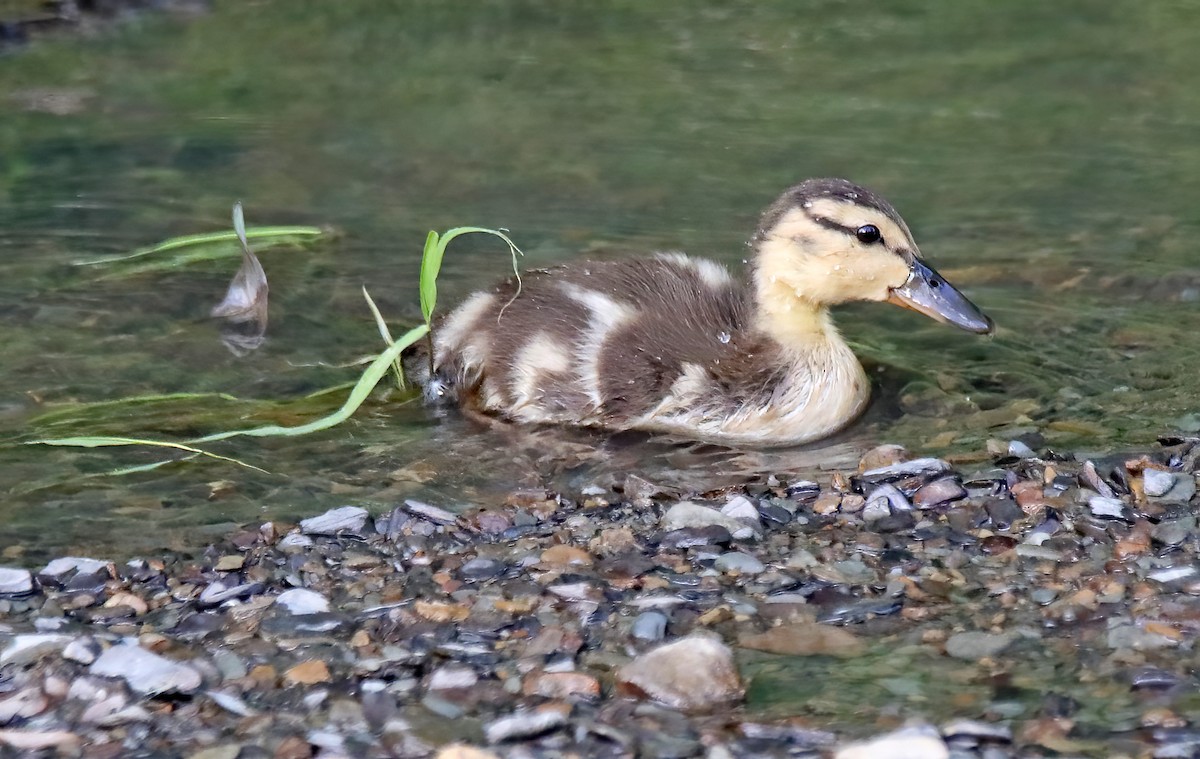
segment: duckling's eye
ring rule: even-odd
[[[868,224],[860,227],[856,230],[857,239],[864,244],[873,244],[878,242],[882,239],[880,230],[874,225]]]

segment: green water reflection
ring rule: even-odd
[[[15,437],[41,405],[173,392],[227,392],[245,398],[289,398],[352,379],[355,370],[335,368],[379,348],[359,287],[367,282],[383,312],[401,321],[419,318],[414,279],[425,230],[464,224],[507,227],[535,266],[576,256],[679,247],[738,265],[757,212],[790,182],[814,175],[844,175],[881,190],[902,210],[930,258],[999,322],[998,337],[980,341],[883,306],[846,309],[839,322],[864,355],[904,368],[893,386],[901,413],[880,413],[851,433],[856,446],[888,441],[945,453],[981,452],[987,439],[1037,431],[1053,446],[1102,448],[1142,444],[1200,407],[1193,390],[1198,361],[1196,240],[1200,225],[1200,53],[1194,34],[1200,8],[1188,0],[890,2],[554,3],[222,2],[206,17],[139,17],[85,38],[45,38],[0,60],[0,356],[0,426]],[[269,476],[209,463],[118,480],[76,477],[160,458],[153,453],[0,448],[0,546],[22,562],[70,548],[90,553],[204,545],[205,527],[266,517],[292,518],[349,500],[384,503],[419,493],[454,507],[565,475],[586,479],[645,459],[703,477],[713,468],[629,448],[597,451],[596,439],[480,429],[381,398],[353,423],[307,440],[235,442],[220,449],[272,470]],[[223,291],[232,263],[96,282],[69,262],[129,250],[173,235],[224,228],[232,200],[244,200],[251,223],[331,225],[341,233],[313,248],[264,254],[273,294],[271,341],[248,359],[230,357],[203,316]],[[447,258],[443,291],[447,301],[504,273],[506,256],[485,241],[467,240]],[[210,432],[168,414],[124,419],[137,434]],[[232,410],[218,427],[242,423]]]

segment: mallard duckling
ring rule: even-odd
[[[433,377],[426,377],[428,389],[473,409],[519,422],[576,425],[619,430],[644,430],[728,445],[777,446],[812,442],[841,430],[865,409],[871,389],[863,368],[832,322],[829,307],[852,301],[889,301],[975,333],[991,333],[993,322],[922,260],[908,227],[889,203],[873,192],[842,179],[810,179],[785,191],[765,212],[750,243],[753,252],[746,281],[735,279],[723,265],[677,253],[661,253],[649,259],[575,263],[523,274],[519,288],[515,279],[469,297],[433,329]]]

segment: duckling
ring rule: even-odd
[[[726,445],[768,447],[808,443],[831,435],[854,421],[867,405],[871,386],[861,365],[834,325],[829,308],[849,301],[888,301],[975,333],[991,333],[993,322],[923,260],[908,227],[890,204],[874,192],[843,179],[810,179],[788,189],[764,212],[749,245],[748,276],[742,281],[718,263],[675,252],[660,253],[648,259],[574,263],[532,272],[471,295],[433,329],[433,375],[425,377],[427,389],[474,410],[513,421],[647,431]]]

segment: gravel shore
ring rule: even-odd
[[[1013,441],[989,465],[967,471],[887,445],[867,453],[857,471],[833,472],[822,482],[792,481],[783,472],[749,489],[678,495],[631,475],[620,488],[591,487],[577,493],[517,492],[499,509],[461,511],[412,501],[387,509],[347,505],[296,524],[254,524],[212,546],[199,561],[167,556],[117,563],[65,556],[40,568],[0,567],[0,756],[183,757],[206,759],[321,757],[794,756],[872,757],[1197,756],[1200,749],[1195,633],[1200,627],[1200,545],[1194,508],[1199,447],[1195,439],[1171,438],[1146,454],[1070,461]],[[850,672],[887,695],[879,704],[843,686]]]

